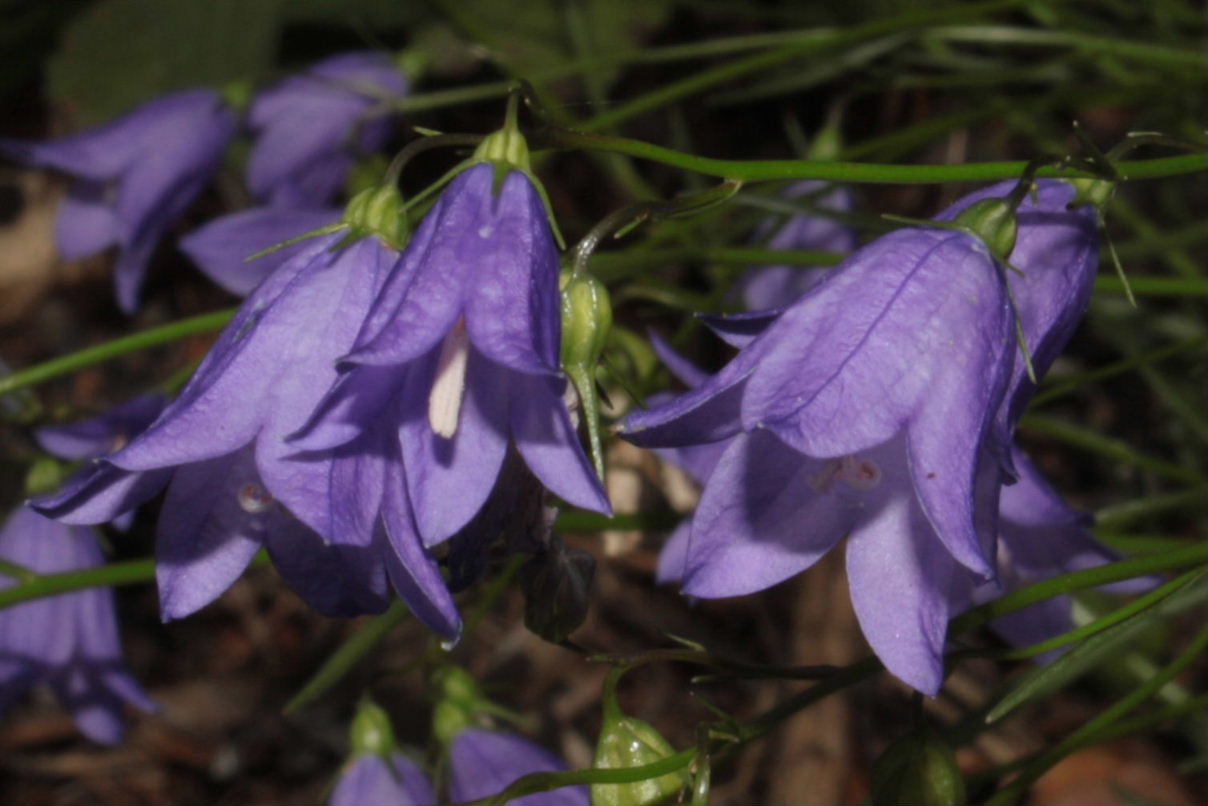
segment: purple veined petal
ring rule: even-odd
[[[674,448],[660,448],[652,449],[659,457],[684,471],[698,484],[703,486],[707,482],[729,445],[729,439],[717,442]]]
[[[401,97],[408,91],[406,78],[386,53],[359,52],[342,54],[325,60],[257,95],[249,112],[249,123],[258,136],[248,164],[249,185],[256,196],[275,205],[300,206],[325,203],[344,183],[355,149],[368,152],[383,146],[393,127],[376,108],[381,97]]]
[[[648,339],[656,355],[668,369],[675,378],[689,388],[696,388],[708,379],[709,373],[699,367],[680,353],[665,339],[656,331],[652,329],[648,331]]]
[[[892,674],[924,694],[935,696],[943,682],[943,655],[949,611],[950,589],[963,572],[934,533],[910,491],[885,496],[880,506],[867,512],[852,532],[847,545],[846,562],[852,601],[862,630],[871,647]]]
[[[56,220],[56,245],[61,256],[69,261],[93,256],[116,244],[120,234],[119,223],[111,202],[104,197],[110,191],[107,183],[76,181],[60,205]]]
[[[156,419],[168,401],[162,394],[155,393],[135,397],[98,416],[61,425],[39,427],[34,430],[34,436],[42,448],[56,457],[66,459],[85,459],[102,457],[119,449]]]
[[[296,432],[286,437],[292,447],[304,451],[316,451],[336,448],[357,438],[365,432],[367,425],[387,416],[385,410],[391,404],[397,405],[396,396],[406,369],[395,366],[363,366],[353,365],[344,369],[335,383],[316,406],[308,421]]]
[[[266,542],[273,564],[286,583],[312,607],[325,616],[344,617],[384,612],[389,602],[386,576],[382,561],[373,547],[328,544],[316,533],[278,506],[269,513]]]
[[[356,440],[331,450],[296,453],[287,462],[294,470],[289,476],[292,505],[284,501],[293,514],[331,543],[347,546],[367,546],[373,543],[383,499],[387,462],[400,462],[394,431],[379,423],[372,426]]]
[[[566,770],[567,764],[552,753],[520,736],[475,728],[466,728],[455,737],[450,748],[450,770],[449,795],[456,802],[474,801],[498,793],[518,778],[536,772]],[[588,806],[590,798],[587,786],[571,786],[507,801],[512,806]]]
[[[577,432],[571,424],[565,402],[556,389],[566,386],[564,380],[538,376],[527,376],[521,373],[507,373],[511,406],[511,429],[517,449],[530,469],[550,491],[575,506],[611,515],[611,505],[601,482],[584,451]]]
[[[264,542],[270,510],[276,506],[256,475],[249,447],[236,453],[186,465],[176,469],[162,508],[157,531],[156,554],[156,573],[160,597],[161,618],[165,621],[183,618],[212,602],[238,579]]]
[[[456,178],[425,217],[391,270],[364,321],[346,361],[355,364],[382,365],[401,365],[415,360],[442,342],[453,329],[462,313],[467,278],[473,267],[461,261],[455,248],[472,222],[473,210],[465,203],[466,196],[451,194]]]
[[[766,344],[754,343],[750,348],[742,351],[716,374],[709,377],[699,386],[656,408],[631,412],[623,422],[622,436],[628,441],[644,447],[672,447],[721,441],[739,432],[742,428],[740,415],[750,376],[759,366],[767,350]]]
[[[239,296],[246,296],[269,274],[305,249],[306,241],[286,246],[249,262],[249,257],[267,248],[338,221],[342,211],[325,208],[290,209],[260,207],[242,211],[214,219],[180,240],[179,246],[206,276],[225,289]]]
[[[118,256],[114,266],[115,293],[119,308],[126,314],[132,314],[137,308],[138,300],[147,268],[155,249],[161,233],[156,232],[152,235],[124,245]]]
[[[193,119],[199,109],[210,110],[222,102],[219,93],[207,90],[191,90],[161,96],[106,124],[49,142],[30,142],[7,139],[0,140],[0,153],[19,163],[55,169],[70,174],[98,181],[116,178],[147,151],[149,144],[155,142],[162,132],[174,127],[178,119]]]
[[[299,325],[310,321],[312,312],[329,310],[333,302],[330,282],[312,282],[316,276],[331,280],[331,268],[339,256],[327,250],[341,237],[337,234],[314,239],[307,249],[267,278],[243,304],[180,395],[144,433],[110,459],[117,466],[131,470],[143,470],[205,460],[233,452],[257,436],[279,391],[280,381],[295,357],[307,354],[321,338],[321,328],[308,329]]]
[[[696,315],[712,332],[729,345],[739,349],[744,348],[767,329],[777,317],[785,311],[787,306],[738,313],[716,315],[704,314]]]
[[[429,806],[438,802],[431,783],[420,767],[400,753],[392,752],[388,759],[372,753],[358,755],[344,770],[329,799],[328,806]]]
[[[1078,193],[1073,186],[1061,180],[1038,180],[1034,193],[1028,193],[1017,213],[1018,236],[1009,261],[1023,272],[1023,277],[1011,273],[1008,279],[1037,375],[1042,377],[1072,335],[1089,303],[1097,270],[1099,247],[1097,213],[1092,205],[1069,208]],[[1007,399],[998,419],[1007,437],[1035,390],[1020,356],[1012,375]],[[1014,187],[1015,182],[1002,182],[963,197],[939,215],[936,220],[952,220],[971,204],[984,199],[1008,196]]]
[[[830,267],[813,267],[782,265],[772,265],[751,269],[741,277],[736,287],[747,309],[757,311],[787,305],[799,298],[817,284],[830,269]]]
[[[523,373],[556,375],[560,373],[559,353],[561,321],[558,254],[542,198],[527,175],[514,169],[506,177],[497,195],[494,191],[495,164],[487,163],[467,169],[460,192],[473,197],[477,209],[469,231],[462,236],[458,255],[475,267],[466,304],[466,325],[472,343],[487,357],[510,369]]]
[[[859,497],[828,476],[828,462],[800,455],[766,431],[735,436],[710,477],[692,520],[684,578],[683,592],[705,599],[749,594],[772,586],[810,567],[840,541],[855,522],[861,509]],[[883,476],[882,484],[892,483],[889,475]]]
[[[306,289],[298,291],[297,321],[290,323],[296,333],[292,343],[274,358],[288,366],[269,392],[270,403],[256,442],[256,459],[261,477],[273,495],[311,527],[334,539],[324,524],[331,482],[326,465],[303,456],[288,438],[306,424],[325,396],[326,391],[340,379],[335,362],[350,346],[385,271],[397,253],[383,245],[376,237],[367,237],[345,248],[335,263],[309,279]],[[361,544],[370,539],[366,531]],[[307,324],[299,329],[298,320]]]
[[[448,539],[466,524],[484,504],[499,474],[508,443],[508,397],[501,393],[508,381],[507,372],[471,348],[465,373],[465,387],[456,431],[450,439],[435,434],[429,422],[429,393],[432,388],[436,357],[434,353],[409,367],[403,386],[402,419],[399,436],[411,505],[424,545],[430,547]]]
[[[387,481],[381,517],[382,530],[379,534],[379,550],[383,556],[387,572],[395,590],[415,615],[429,627],[449,640],[456,642],[461,635],[462,621],[456,605],[436,562],[423,546],[412,513],[408,499],[403,465],[392,462],[387,468]]]
[[[743,428],[749,430],[764,423],[786,442],[807,455],[836,458],[887,441],[898,433],[917,409],[924,408],[935,398],[934,375],[971,357],[976,363],[965,374],[979,371],[987,348],[1003,354],[999,341],[1009,337],[1009,307],[999,271],[982,243],[966,233],[938,230],[904,229],[885,235],[854,254],[813,290],[783,313],[744,353],[764,345],[766,353],[748,382],[742,406]]]
[[[140,504],[156,495],[169,481],[173,472],[171,468],[144,472],[125,471],[104,460],[98,460],[78,470],[56,493],[31,500],[30,506],[40,512],[61,522],[74,525],[97,524],[114,520],[131,511]]]
[[[664,544],[659,556],[656,577],[656,581],[661,584],[679,583],[683,580],[686,570],[691,531],[692,519],[690,515],[681,521],[670,534]]]

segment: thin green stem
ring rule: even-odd
[[[1197,543],[1185,548],[1163,553],[1134,558],[1078,571],[1022,588],[967,611],[950,622],[949,635],[953,637],[986,624],[998,618],[1054,596],[1174,569],[1208,563],[1208,544]]]
[[[1193,69],[1202,74],[1204,66],[1204,55],[1199,49],[1183,48],[1119,38],[1097,36],[1078,31],[1060,31],[993,25],[933,27],[925,33],[926,37],[946,41],[964,41],[984,45],[1003,44],[1033,46],[1070,47],[1093,54],[1107,54],[1157,65],[1173,66]]]
[[[1020,178],[1029,165],[1028,161],[1008,161],[943,165],[905,165],[803,160],[725,160],[694,155],[635,139],[568,130],[554,130],[533,134],[533,141],[552,148],[595,150],[621,153],[716,177],[752,182],[804,179],[815,179],[849,183],[940,183],[962,181],[989,181]],[[1208,154],[1189,154],[1171,157],[1118,163],[1117,167],[1126,179],[1144,179],[1168,177],[1208,170]],[[1037,177],[1078,178],[1096,178],[1086,170],[1065,166],[1049,166],[1036,171]]]
[[[1029,413],[1021,422],[1021,426],[1028,430],[1059,440],[1073,446],[1169,479],[1186,483],[1201,484],[1208,480],[1200,471],[1180,466],[1136,450],[1122,441],[1107,437],[1094,430],[1070,423],[1057,418]]]
[[[1154,364],[1186,351],[1200,348],[1208,344],[1208,337],[1198,336],[1143,353],[1139,353],[1125,359],[1091,371],[1058,379],[1050,386],[1038,393],[1031,402],[1031,406],[1039,406],[1066,395],[1083,386],[1122,374],[1137,368]]]
[[[1192,278],[1154,277],[1136,277],[1130,276],[1127,283],[1136,296],[1185,296],[1202,298],[1208,295],[1208,280]],[[1124,283],[1119,277],[1106,275],[1095,278],[1095,287],[1097,291],[1109,291],[1125,293]]]
[[[370,619],[365,625],[346,640],[322,665],[303,687],[283,708],[283,713],[290,714],[313,702],[338,682],[365,656],[411,613],[403,601],[397,600],[385,612]]]
[[[1208,499],[1208,485],[1202,484],[1188,489],[1156,496],[1151,496],[1124,502],[1100,509],[1095,514],[1096,523],[1100,528],[1119,529],[1138,520],[1185,507],[1202,508]]]
[[[107,361],[129,353],[178,340],[194,334],[209,332],[220,329],[226,325],[235,314],[234,308],[188,318],[146,330],[75,352],[14,373],[0,379],[0,395],[24,388],[38,385],[54,378],[69,374],[89,366]]]
[[[1150,698],[1169,682],[1173,680],[1195,661],[1208,647],[1208,627],[1200,632],[1184,652],[1157,674],[1071,734],[1050,750],[1043,753],[1006,786],[986,801],[986,806],[1005,806],[1018,802],[1029,786],[1060,761],[1076,749],[1096,740],[1099,734],[1108,729],[1125,715]]]

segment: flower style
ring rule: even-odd
[[[257,140],[248,162],[248,183],[255,197],[273,206],[314,207],[325,205],[342,186],[358,152],[373,152],[384,145],[393,127],[381,102],[405,96],[409,85],[404,75],[386,54],[372,52],[352,52],[329,58],[259,94],[251,106],[248,120]]]
[[[18,162],[65,172],[76,179],[59,211],[55,236],[60,253],[69,260],[95,255],[115,244],[121,249],[115,269],[117,298],[122,311],[133,312],[151,254],[168,227],[184,213],[217,169],[236,126],[235,116],[215,91],[190,90],[161,97],[106,125],[45,144],[0,139],[0,153]]]
[[[256,287],[179,396],[147,430],[52,498],[37,503],[46,513],[79,523],[105,520],[168,486],[157,535],[157,572],[164,618],[185,616],[213,600],[235,580],[263,544],[288,583],[320,611],[337,616],[380,611],[387,605],[387,576],[417,615],[443,634],[456,635],[461,622],[434,561],[420,545],[412,530],[400,472],[386,443],[374,444],[382,453],[368,453],[355,446],[317,456],[300,456],[285,437],[302,427],[328,386],[336,381],[335,359],[347,352],[397,252],[373,235],[346,243],[347,232],[320,236]],[[333,484],[356,488],[354,500],[330,494]],[[384,509],[401,528],[388,529],[378,512]]]
[[[830,267],[804,267],[779,264],[753,267],[745,272],[736,285],[735,291],[748,311],[783,307],[795,300],[819,282]],[[768,239],[771,227],[768,221],[758,229],[758,240],[767,240],[767,248],[777,250],[812,249],[845,253],[852,251],[856,245],[856,233],[836,218],[807,213],[790,216]],[[782,195],[787,199],[797,199],[817,194],[812,204],[819,209],[846,212],[852,209],[852,194],[848,188],[814,180],[808,180],[792,184]]]
[[[366,753],[357,754],[341,775],[328,802],[329,806],[427,806],[436,803],[436,795],[426,774],[413,762],[401,753],[394,751],[388,754]]]
[[[847,560],[853,603],[868,641],[893,673],[923,692],[935,693],[942,679],[942,654],[947,620],[970,575],[992,578],[999,489],[1009,454],[1007,409],[1022,386],[1015,368],[1012,309],[1001,271],[978,240],[959,231],[908,229],[886,235],[853,255],[752,339],[730,364],[691,392],[655,410],[631,414],[625,425],[627,439],[649,446],[703,446],[705,471],[712,467],[686,543],[681,537],[667,556],[668,568],[679,564],[674,553],[683,548],[685,592],[702,597],[730,596],[762,590],[805,569],[848,534]],[[1011,258],[1039,288],[1046,287],[1061,302],[1042,311],[1020,310],[1029,343],[1057,343],[1049,334],[1085,304],[1062,266],[1048,263],[1070,255],[1049,250],[1053,235],[1080,228],[1043,219],[1027,237],[1021,210],[1021,234]],[[1062,205],[1047,218],[1079,217]],[[1078,273],[1094,265],[1082,261]]]
[[[526,173],[512,169],[495,190],[496,164],[487,162],[472,166],[455,178],[430,212],[381,288],[342,367],[342,374],[294,445],[308,451],[343,450],[402,455],[396,472],[405,479],[407,500],[423,545],[435,546],[464,528],[487,501],[511,444],[546,488],[575,505],[608,513],[608,500],[582,448],[563,399],[566,383],[559,370],[560,323],[557,254],[541,197]],[[351,487],[334,497],[354,499],[360,487]]]
[[[45,680],[72,711],[79,729],[92,740],[112,745],[123,737],[122,704],[128,703],[149,714],[158,709],[124,667],[111,588],[95,587],[21,603],[0,610],[0,716],[31,685]],[[95,533],[91,529],[63,525],[46,518],[25,506],[14,511],[0,530],[0,557],[41,574],[80,570],[99,566],[104,561]],[[0,573],[0,590],[14,583]]]
[[[561,771],[569,768],[562,759],[521,736],[476,728],[466,728],[456,735],[450,747],[450,778],[449,793],[452,800],[459,803],[485,798],[501,791],[520,777],[536,772]],[[587,786],[568,786],[507,801],[512,806],[587,806],[591,802]]]

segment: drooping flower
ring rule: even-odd
[[[343,185],[357,153],[370,153],[382,147],[392,132],[392,123],[381,103],[404,96],[409,86],[405,76],[386,54],[373,52],[353,52],[330,57],[260,93],[253,101],[248,120],[257,140],[248,162],[248,184],[256,198],[273,206],[318,207],[328,203]]]
[[[781,307],[789,304],[814,286],[830,267],[812,267],[778,264],[752,267],[745,272],[733,290],[748,310],[761,310]],[[837,218],[818,214],[800,213],[787,218],[768,238],[771,226],[767,224],[760,227],[756,237],[761,241],[766,240],[767,248],[775,250],[818,250],[845,253],[852,251],[856,245],[855,232]],[[786,200],[814,196],[812,203],[816,208],[847,213],[852,207],[852,194],[848,187],[812,180],[793,183],[782,195]]]
[[[80,730],[94,741],[110,744],[120,741],[124,733],[122,710],[126,702],[149,714],[158,709],[126,669],[122,657],[111,588],[95,587],[24,602],[0,610],[0,715],[33,684],[47,682],[71,711]],[[25,506],[14,511],[0,530],[0,558],[42,574],[88,569],[102,564],[103,558],[95,531],[87,528],[67,526],[48,519]],[[0,572],[0,590],[16,583]]]
[[[34,430],[35,438],[44,450],[60,459],[77,460],[99,459],[119,450],[157,418],[168,401],[162,394],[154,393],[133,398],[107,412],[95,417],[63,425],[43,426]],[[129,528],[133,518],[133,509],[117,514],[113,521],[114,525],[123,531]],[[85,468],[82,473],[89,474]]]
[[[520,777],[536,772],[561,771],[569,768],[562,759],[545,749],[518,735],[470,727],[464,729],[454,738],[450,748],[450,766],[449,795],[454,802],[465,802],[488,797],[501,791]],[[512,806],[588,806],[590,798],[587,786],[568,786],[507,801]]]
[[[497,164],[483,161],[457,176],[428,214],[378,294],[342,367],[342,374],[294,446],[311,452],[338,449],[384,454],[400,451],[411,514],[425,547],[445,541],[466,526],[489,498],[511,444],[545,487],[573,504],[607,513],[610,505],[572,426],[563,396],[567,384],[559,369],[560,322],[557,254],[542,198],[525,172],[513,169],[496,185]]]
[[[339,616],[383,610],[387,603],[387,577],[420,618],[445,635],[456,635],[461,622],[434,560],[422,549],[411,525],[397,449],[383,440],[307,456],[286,443],[286,436],[301,428],[336,375],[335,360],[348,351],[376,293],[398,253],[374,234],[346,242],[347,231],[318,237],[256,286],[180,395],[147,430],[54,497],[37,504],[50,515],[92,523],[168,487],[157,535],[157,571],[165,619],[187,615],[215,598],[237,578],[263,544],[288,583],[321,612]]]
[[[682,556],[686,593],[704,597],[737,595],[764,589],[808,567],[847,534],[847,561],[853,601],[865,635],[891,671],[921,691],[933,693],[940,687],[946,623],[971,574],[992,578],[1001,465],[1009,467],[1009,419],[1004,413],[1019,388],[1010,302],[1001,273],[980,241],[960,232],[912,229],[886,235],[853,255],[780,316],[735,339],[746,346],[730,364],[689,393],[656,410],[634,413],[626,422],[627,438],[647,446],[702,446],[712,468],[688,538],[678,537],[666,554],[669,577]],[[1078,212],[1066,211],[1063,207],[1038,211],[1035,231],[1023,228],[1011,258],[1039,288],[1016,299],[1042,298],[1044,286],[1060,301],[1039,311],[1019,311],[1029,343],[1057,343],[1049,334],[1083,307],[1080,276],[1094,265],[1083,260],[1072,272],[1048,261],[1068,258],[1069,252],[1051,251],[1051,239],[1081,232]],[[1074,240],[1077,255],[1086,250],[1084,232]]]
[[[252,256],[272,247],[336,222],[341,218],[341,211],[334,208],[293,208],[263,207],[241,211],[214,219],[181,239],[179,246],[211,280],[235,295],[246,296],[268,275],[308,247],[305,239],[249,260]]]
[[[395,751],[386,756],[370,753],[357,754],[343,772],[328,802],[329,806],[429,806],[436,803],[436,795],[426,774],[413,762],[401,753]]]
[[[235,116],[218,93],[208,90],[190,90],[161,97],[108,124],[45,144],[0,139],[0,153],[20,163],[62,171],[76,179],[59,211],[55,238],[61,255],[70,259],[90,257],[116,244],[120,250],[115,269],[117,298],[122,311],[133,312],[151,254],[164,233],[187,209],[216,171],[236,126]]]

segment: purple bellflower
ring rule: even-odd
[[[190,90],[161,97],[108,124],[45,144],[0,139],[0,154],[25,164],[52,169],[71,175],[75,180],[58,213],[55,239],[60,253],[68,259],[90,257],[116,244],[121,249],[115,268],[117,300],[127,314],[136,308],[138,295],[151,254],[164,233],[186,210],[215,173],[236,127],[235,116],[216,91]]]
[[[155,393],[136,397],[99,416],[68,424],[42,427],[35,430],[35,437],[42,448],[55,457],[70,460],[89,460],[102,458],[121,449],[135,436],[145,430],[161,413],[167,402],[163,395]],[[134,513],[132,509],[116,515],[112,522],[115,527],[123,531],[127,530],[133,521]],[[80,472],[84,477],[91,474],[87,467]]]
[[[436,796],[429,778],[417,765],[401,753],[395,751],[388,754],[366,753],[358,754],[345,769],[335,787],[328,802],[329,806],[429,806],[436,803]]]
[[[748,310],[760,310],[783,307],[795,300],[819,282],[830,267],[807,267],[782,265],[752,266],[739,280],[735,289],[736,294]],[[856,247],[856,232],[836,218],[815,214],[801,213],[789,217],[768,237],[773,227],[766,224],[758,229],[757,240],[766,241],[767,248],[778,250],[819,250],[847,253]],[[817,194],[812,204],[817,208],[847,213],[852,207],[852,195],[850,189],[814,180],[793,183],[782,195],[789,200]]]
[[[520,736],[471,727],[463,730],[456,735],[450,747],[450,771],[449,794],[454,802],[466,802],[488,797],[501,791],[520,777],[536,772],[561,771],[569,768],[561,758]],[[511,806],[587,806],[591,803],[587,786],[568,786],[548,792],[537,793],[508,801]]]
[[[178,246],[215,283],[237,296],[246,296],[266,277],[308,247],[306,239],[248,260],[265,249],[337,222],[342,212],[335,208],[295,208],[261,207],[237,212],[214,219],[181,239]]]
[[[892,673],[921,691],[933,694],[940,687],[946,623],[970,576],[993,579],[999,489],[1010,458],[1008,409],[1027,376],[1017,373],[1013,313],[1002,270],[977,238],[949,230],[905,229],[885,236],[855,253],[755,337],[743,336],[744,349],[722,371],[664,407],[630,415],[625,426],[627,439],[651,447],[708,446],[714,463],[686,542],[681,538],[669,554],[669,565],[682,546],[685,592],[705,599],[759,591],[806,569],[847,535],[847,564],[853,603],[867,639]],[[1066,277],[1065,252],[1050,249],[1071,230],[1079,234],[1077,254],[1093,249],[1093,233],[1067,223],[1082,217],[1062,204],[1026,229],[1023,212],[1012,262],[1062,301],[1041,311],[1019,312],[1029,343],[1042,343],[1086,303]],[[1082,261],[1077,272],[1093,271],[1093,261]]]
[[[417,615],[442,634],[456,636],[461,622],[435,563],[415,537],[397,458],[385,442],[371,444],[377,452],[361,449],[371,440],[316,455],[300,454],[285,438],[302,427],[336,376],[335,360],[348,352],[375,295],[399,253],[375,235],[348,240],[348,231],[319,236],[256,286],[182,392],[144,433],[52,498],[37,503],[44,512],[74,522],[99,522],[168,486],[157,534],[157,573],[164,618],[181,618],[213,600],[240,575],[260,547],[265,546],[284,579],[318,610],[332,616],[381,611],[388,604],[388,579]]]
[[[409,86],[405,76],[386,54],[372,52],[352,52],[328,58],[260,93],[253,101],[248,120],[257,140],[248,162],[248,183],[255,197],[273,206],[312,207],[325,205],[342,186],[356,155],[381,149],[391,134],[392,125],[386,111],[379,108],[382,102],[404,96]]]
[[[95,587],[20,603],[0,610],[0,716],[30,685],[47,681],[63,703],[72,710],[78,728],[92,740],[112,745],[123,737],[123,706],[126,702],[148,713],[158,710],[123,664],[112,589]],[[95,531],[88,528],[69,526],[50,520],[25,506],[14,511],[0,530],[0,557],[38,573],[53,573],[88,569],[102,564],[103,558]],[[15,583],[0,573],[0,590]]]
[[[563,398],[567,383],[559,368],[560,326],[557,252],[542,197],[526,173],[512,169],[496,184],[498,164],[484,161],[458,174],[423,221],[400,260],[383,283],[342,366],[342,374],[294,445],[308,451],[348,450],[402,456],[395,472],[405,479],[407,501],[423,545],[430,547],[449,539],[471,521],[493,490],[510,446],[514,446],[533,474],[551,491],[575,505],[603,512],[611,511],[603,488],[584,452]],[[336,496],[355,499],[355,485]]]

